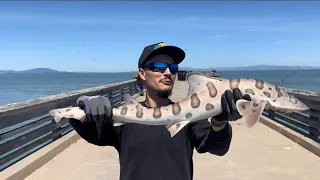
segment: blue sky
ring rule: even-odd
[[[157,42],[163,41],[169,45],[176,45],[186,50],[186,60],[179,66],[202,68],[266,64],[281,65],[301,65],[320,66],[320,10],[320,2],[256,2],[252,1],[244,2],[221,2],[217,1],[207,2],[143,2],[112,2],[104,1],[86,2],[82,1],[74,2],[60,2],[0,2],[0,69],[22,70],[39,67],[45,67],[65,71],[111,72],[137,70],[137,62],[144,46]]]

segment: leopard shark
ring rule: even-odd
[[[200,120],[209,120],[209,118],[218,115],[223,112],[221,104],[221,97],[227,89],[232,91],[235,88],[239,88],[242,94],[247,94],[251,97],[251,101],[240,99],[236,102],[236,107],[240,115],[243,116],[245,124],[249,128],[253,127],[259,120],[264,109],[269,110],[283,114],[309,110],[305,104],[282,88],[262,80],[244,78],[219,80],[210,78],[200,75],[191,75],[188,79],[189,88],[187,96],[182,100],[166,106],[152,108],[144,107],[129,94],[124,94],[124,103],[113,109],[113,114],[112,118],[114,122],[114,126],[120,126],[129,123],[135,123],[149,125],[165,125],[166,129],[170,132],[171,137],[175,136],[183,127],[192,122]],[[83,110],[78,107],[70,107],[51,110],[49,114],[54,117],[54,121],[58,122],[63,118],[72,118],[77,119],[83,122],[86,121],[86,116]]]

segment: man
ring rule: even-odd
[[[79,97],[77,105],[84,109],[87,114],[87,121],[82,124],[79,120],[70,119],[70,123],[79,134],[83,138],[90,143],[100,146],[113,146],[119,152],[120,166],[120,180],[191,180],[193,177],[193,165],[192,158],[194,148],[200,153],[204,153],[208,152],[215,155],[222,156],[228,152],[231,141],[232,133],[232,129],[228,121],[236,120],[241,118],[235,107],[236,100],[243,98],[250,100],[248,94],[243,97],[238,88],[232,92],[227,90],[221,100],[224,111],[223,113],[211,119],[211,123],[206,120],[202,120],[190,123],[186,126],[173,137],[171,138],[170,134],[164,126],[151,126],[132,123],[114,127],[112,125],[112,110],[109,99],[100,96],[88,97]],[[168,98],[170,97],[178,68],[178,64],[184,60],[185,54],[183,50],[174,46],[167,46],[163,43],[157,43],[145,47],[139,60],[138,65],[138,70],[140,78],[146,89],[146,101],[140,103],[147,107],[157,107],[164,106],[174,103]],[[96,125],[97,120],[106,122],[100,127],[101,135],[102,136],[98,137]]]

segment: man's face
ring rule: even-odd
[[[176,76],[176,74],[171,74],[169,67],[164,71],[166,72],[160,72],[154,71],[147,69],[139,69],[139,74],[144,83],[145,86],[149,93],[156,93],[161,97],[166,98],[170,96],[171,95]],[[162,62],[170,64],[174,63],[174,61],[170,56],[164,55],[158,55],[147,61],[145,64],[148,64],[152,62]]]

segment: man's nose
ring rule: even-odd
[[[169,74],[171,75],[172,74],[169,68],[168,66],[164,72],[164,75]]]

